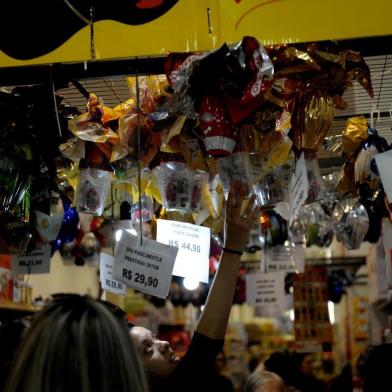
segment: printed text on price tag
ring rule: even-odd
[[[284,299],[284,273],[279,272],[273,273],[267,273],[259,272],[246,275],[246,293],[247,303],[254,306],[283,304]]]
[[[14,256],[11,263],[12,267],[11,269],[13,276],[21,274],[42,274],[50,272],[50,246],[43,246],[39,247],[30,253],[22,256]]]
[[[113,256],[101,252],[100,257],[100,280],[102,289],[106,290],[115,294],[124,295],[126,294],[126,288],[125,284],[115,280],[112,275],[113,267]]]
[[[116,280],[126,284],[127,286],[148,294],[161,298],[166,298],[171,281],[174,262],[178,252],[176,248],[168,246],[143,237],[143,245],[140,244],[140,238],[133,235],[124,230],[120,240],[115,249],[113,273],[113,278]]]
[[[263,259],[263,263],[266,263],[265,267],[262,265],[261,270],[268,272],[287,272],[300,273],[304,272],[305,257],[304,248],[302,245],[298,244],[299,245],[290,243],[288,246],[284,245],[278,245],[268,248],[265,253],[265,257]]]
[[[164,244],[178,248],[178,253],[174,267],[173,274],[182,277],[191,277],[202,282],[208,283],[209,275],[210,228],[185,223],[159,219],[157,222],[157,241]]]

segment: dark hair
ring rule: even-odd
[[[99,392],[126,391],[143,392],[147,391],[144,372],[138,354],[130,337],[127,327],[126,322],[114,306],[103,301],[98,301],[86,296],[72,295],[61,295],[55,297],[53,301],[42,311],[36,315],[20,346],[5,390],[9,392],[47,392],[51,391],[62,392],[68,391],[81,392]]]
[[[287,385],[295,385],[298,378],[298,371],[295,360],[292,354],[288,352],[284,351],[285,352],[276,352],[272,353],[268,359],[264,363],[266,370],[270,371],[279,375]]]
[[[26,327],[25,322],[18,320],[10,320],[0,324],[0,391],[2,391],[4,387],[8,374],[12,368],[13,360],[18,347],[22,339],[22,335]]]
[[[380,392],[390,390],[390,366],[392,355],[392,344],[387,343],[376,346],[371,346],[362,356],[359,361],[359,365],[360,375],[363,380],[365,392],[375,391]]]

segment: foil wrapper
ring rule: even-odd
[[[366,141],[368,137],[368,126],[366,118],[362,116],[348,118],[345,129],[343,132],[343,138],[342,143],[343,153],[347,156],[356,156],[362,145]]]
[[[308,247],[314,245],[321,247],[328,247],[332,242],[334,234],[332,222],[329,216],[325,214],[324,210],[319,202],[315,202],[301,207],[297,215],[290,228],[293,235],[300,237],[305,235],[306,241],[306,246]]]
[[[339,202],[334,209],[332,217],[334,222],[334,229],[336,233],[337,239],[343,243],[347,249],[358,249],[363,241],[369,229],[369,217],[365,208],[358,200],[357,198],[353,198],[349,199],[346,199]]]
[[[291,120],[292,124],[292,139],[297,148],[305,150],[317,151],[328,132],[333,121],[334,111],[333,97],[326,92],[316,88],[309,83],[297,96],[294,101],[293,111]]]

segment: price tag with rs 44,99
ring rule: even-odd
[[[157,224],[157,241],[164,244],[177,248],[178,252],[174,267],[173,274],[177,276],[188,277],[208,284],[209,274],[210,233],[209,228],[192,224],[174,221],[158,219]]]

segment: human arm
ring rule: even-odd
[[[196,332],[209,338],[216,339],[224,339],[233,299],[240,262],[241,255],[228,252],[223,250],[221,256],[219,265],[206,301],[204,309],[201,315],[196,328]],[[245,189],[241,189],[237,198],[233,189],[229,193],[226,205],[225,228],[225,237],[224,248],[236,251],[241,252],[246,245],[252,225],[258,214],[258,209],[254,208],[255,197],[252,196],[243,215],[241,217],[241,206],[245,196]]]

